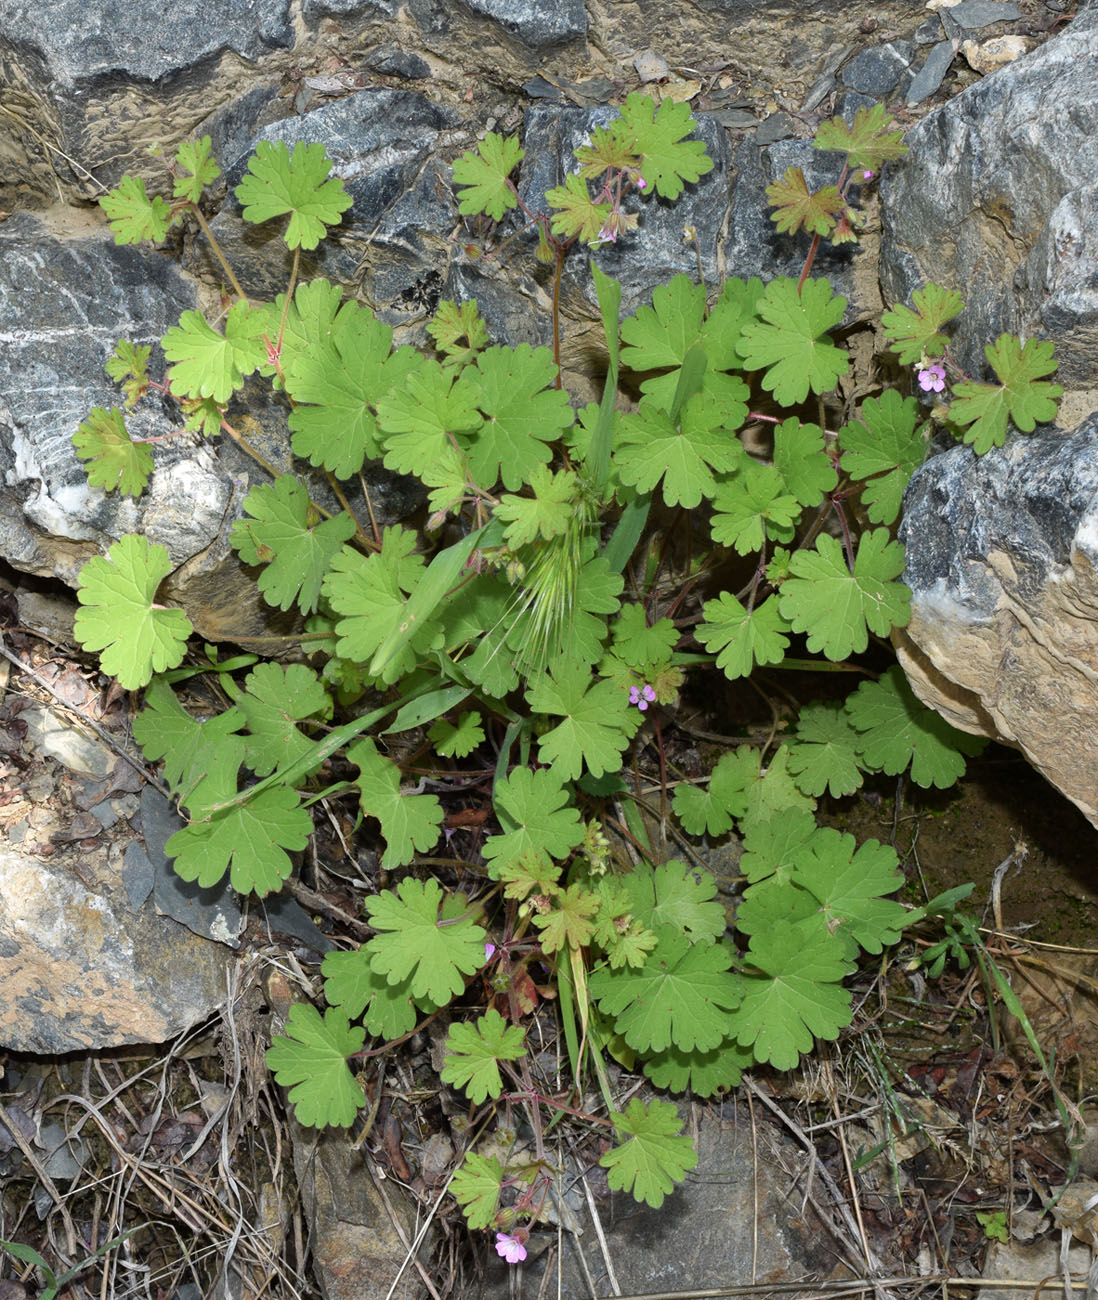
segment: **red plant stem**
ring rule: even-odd
[[[817,232],[813,237],[809,251],[806,257],[804,266],[797,285],[797,292],[799,296],[803,285],[808,277],[816,256],[820,243],[820,236]]]
[[[560,355],[561,345],[560,320],[560,288],[563,265],[566,248],[557,243],[554,248],[554,274],[552,304],[552,325],[554,362],[556,369],[555,386],[558,390],[562,388],[562,381]]]
[[[844,540],[844,548],[847,558],[848,567],[853,573],[855,557],[853,542],[845,512],[840,501],[833,498],[831,504],[838,517]]]
[[[611,1121],[576,1109],[556,1100],[543,1096],[532,1089],[527,1093],[520,1093],[504,1094],[501,1099],[506,1101],[527,1102],[535,1102],[574,1116],[588,1122],[599,1124],[609,1128],[614,1127]]]

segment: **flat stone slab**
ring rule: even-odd
[[[0,846],[0,1044],[14,1051],[51,1055],[138,1043],[162,1043],[207,1016],[225,1000],[227,966],[236,959],[228,948],[199,938],[180,924],[157,914],[151,904],[132,911],[119,865],[114,868],[104,847],[90,852],[79,849],[45,859]]]

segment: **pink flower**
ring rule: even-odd
[[[918,378],[919,384],[923,391],[939,393],[945,389],[945,368],[939,364],[930,364],[918,369]]]
[[[484,949],[484,959],[486,963],[491,960],[496,951],[496,946],[490,942],[485,942]]]
[[[643,688],[634,686],[630,688],[629,703],[636,706],[640,712],[647,711],[650,703],[656,701],[656,693],[651,685],[645,684]]]
[[[863,170],[862,179],[866,181],[871,180],[875,173],[871,170]]]
[[[527,1252],[522,1240],[516,1235],[497,1232],[496,1237],[496,1249],[498,1254],[510,1264],[514,1264],[525,1260]]]

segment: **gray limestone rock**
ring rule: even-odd
[[[176,405],[149,396],[125,419],[132,436],[160,438],[147,490],[136,498],[90,486],[71,437],[94,408],[121,407],[120,393],[102,369],[119,338],[153,346],[151,374],[160,378],[166,366],[157,341],[197,301],[194,286],[163,256],[143,248],[116,247],[102,224],[89,220],[76,231],[56,232],[29,214],[18,214],[0,225],[0,318],[6,322],[7,346],[0,353],[0,554],[17,569],[77,585],[80,568],[126,533],[138,533],[166,549],[174,569],[162,586],[162,598],[179,602],[200,635],[215,641],[289,631],[293,619],[266,605],[230,545],[230,533],[249,487],[270,477],[227,437],[216,443],[180,430]],[[256,425],[254,440],[274,465],[290,466],[285,409],[265,385],[248,387],[246,413]],[[408,480],[379,470],[370,486],[375,513],[387,523],[407,515],[420,497]],[[320,473],[307,475],[312,493],[327,508],[336,507]],[[361,489],[353,489],[350,498],[361,505]]]
[[[603,1171],[589,1168],[581,1173],[592,1192],[607,1240],[602,1247],[587,1205],[576,1186],[561,1215],[565,1228],[563,1250],[556,1256],[557,1233],[535,1232],[528,1243],[529,1257],[522,1270],[522,1295],[538,1295],[543,1287],[567,1300],[583,1300],[592,1295],[668,1293],[728,1285],[730,1280],[752,1278],[764,1291],[767,1283],[794,1276],[805,1278],[827,1274],[835,1261],[828,1236],[809,1211],[804,1217],[789,1211],[787,1169],[802,1161],[804,1154],[780,1134],[771,1134],[756,1149],[750,1129],[731,1102],[699,1112],[694,1135],[700,1162],[658,1210],[636,1202],[630,1195],[609,1192]],[[503,1300],[514,1272],[492,1255],[486,1269],[485,1300]],[[678,1101],[679,1114],[686,1116],[687,1105]]]
[[[842,72],[843,83],[857,92],[883,99],[896,89],[912,60],[914,48],[908,41],[890,43],[862,51],[846,64]]]
[[[0,554],[27,572],[62,578],[72,586],[83,561],[102,551],[123,532],[137,529],[142,512],[133,500],[90,488],[70,440],[93,407],[120,406],[118,391],[102,370],[119,338],[150,345],[195,302],[194,289],[165,258],[141,249],[115,246],[103,227],[89,224],[78,239],[60,238],[29,214],[17,214],[0,226],[0,316],[6,323],[7,338],[0,363]],[[218,531],[231,492],[217,475],[209,452],[185,438],[187,449],[167,447],[149,490],[147,536],[166,547],[177,564],[203,548]],[[154,403],[127,421],[135,437],[166,432],[168,412]]]
[[[146,148],[163,142],[172,150],[210,110],[230,100],[257,61],[290,51],[294,39],[290,0],[184,0],[163,8],[135,0],[61,0],[45,5],[29,0],[12,0],[0,7],[0,69],[14,110],[13,169],[5,179],[24,200],[27,185],[41,203],[48,203],[62,186],[89,197],[98,195],[129,169],[152,175],[158,164]],[[230,67],[237,71],[234,79],[224,75]]]
[[[395,6],[391,0],[302,0],[302,12],[307,22],[314,24],[328,16],[354,16],[376,12],[388,16],[393,14]]]
[[[957,727],[1014,745],[1098,827],[1098,778],[1094,764],[1093,720],[1098,700],[1098,415],[1093,415],[1069,435],[1045,428],[1030,436],[1017,435],[980,458],[961,446],[932,458],[914,473],[906,493],[900,536],[906,547],[905,581],[912,590],[912,618],[896,643],[900,659],[916,693]]]
[[[231,888],[227,877],[212,886],[202,887],[195,881],[185,881],[174,871],[171,860],[165,854],[164,847],[169,837],[187,824],[167,799],[151,785],[145,785],[141,793],[141,826],[149,868],[149,878],[155,906],[160,914],[180,923],[199,936],[236,948],[245,924],[237,896]]]
[[[187,69],[227,50],[250,62],[271,50],[289,48],[294,42],[289,0],[259,3],[255,0],[180,0],[167,7],[151,6],[139,0],[52,0],[48,6],[33,0],[8,0],[0,10],[0,48],[18,49],[38,61],[54,92],[85,92],[108,79],[121,78],[150,83]]]
[[[1023,16],[1022,10],[1012,3],[1001,3],[996,0],[960,0],[960,3],[945,8],[944,15],[961,28],[968,30],[977,30],[998,22],[1015,20]]]
[[[162,591],[180,601],[207,636],[259,634],[269,616],[228,545],[229,528],[239,514],[248,475],[263,476],[235,447],[219,449],[189,433],[162,442],[146,493],[137,499],[91,487],[72,444],[72,436],[94,407],[118,408],[120,395],[102,369],[119,338],[154,346],[165,329],[196,303],[194,290],[167,259],[143,249],[115,246],[103,228],[89,225],[80,238],[61,238],[28,214],[18,214],[0,226],[0,317],[9,323],[7,345],[0,354],[0,553],[16,568],[76,585],[81,567],[124,534],[137,532],[166,549],[175,569]],[[163,436],[178,426],[174,409],[152,397],[126,418],[133,437]],[[157,347],[153,366],[164,367]]]
[[[303,258],[302,279],[321,274],[332,280],[362,285],[367,302],[382,314],[404,290],[441,264],[445,271],[445,238],[454,226],[454,210],[443,178],[434,161],[458,123],[454,112],[411,90],[361,90],[299,117],[288,117],[259,129],[254,138],[239,142],[236,156],[223,156],[229,197],[211,227],[247,291],[269,300],[285,289],[292,259],[280,237],[281,225],[277,220],[256,226],[243,223],[234,191],[245,173],[248,160],[260,140],[283,142],[291,149],[298,142],[322,144],[332,162],[332,175],[342,180],[353,205],[316,252]],[[215,274],[217,268],[205,242],[197,247],[194,265],[203,274]],[[374,289],[375,276],[397,263],[401,272]]]
[[[583,37],[587,29],[587,17],[583,0],[557,0],[552,4],[546,4],[541,0],[459,0],[467,7],[496,21],[506,30],[518,36],[526,46],[538,49]]]
[[[939,41],[928,54],[921,67],[913,78],[907,90],[906,99],[908,106],[913,106],[928,98],[939,89],[956,55],[960,43],[954,40],[948,39]]]
[[[418,55],[387,44],[376,49],[365,59],[366,67],[383,74],[397,76],[406,79],[422,79],[431,76],[431,69],[427,61]]]
[[[908,301],[913,290],[930,281],[959,291],[967,304],[953,331],[952,351],[960,366],[978,379],[989,377],[982,348],[1003,332],[1050,338],[1056,343],[1060,383],[1081,390],[1098,385],[1098,56],[1098,8],[1083,9],[1072,25],[1034,52],[988,76],[930,114],[906,135],[910,154],[889,170],[882,188],[882,283],[888,302]]]
[[[158,916],[150,904],[133,909],[123,879],[121,840],[115,860],[105,847],[74,847],[49,859],[34,857],[10,846],[0,848],[0,1042],[13,1051],[54,1054],[134,1043],[160,1043],[209,1015],[225,998],[226,966],[235,959],[226,947],[201,939],[169,918]]]

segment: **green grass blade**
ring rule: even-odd
[[[490,524],[476,530],[458,542],[435,555],[405,605],[403,618],[399,626],[378,648],[368,669],[370,676],[379,676],[387,665],[402,649],[429,617],[458,580],[467,561],[474,550],[498,545],[503,539],[503,522],[493,520]]]
[[[650,493],[635,497],[626,503],[616,527],[604,549],[603,554],[612,572],[621,573],[639,541],[647,522],[651,500]]]

